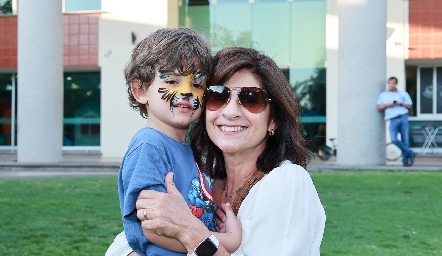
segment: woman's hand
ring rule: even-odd
[[[202,222],[192,214],[188,206],[180,192],[178,191],[173,182],[173,173],[167,173],[165,180],[167,193],[150,190],[143,190],[140,194],[136,203],[138,219],[142,222],[142,227],[143,231],[151,231],[169,237],[177,239],[185,246],[187,251],[191,253],[198,243],[211,235],[210,231],[206,228]]]

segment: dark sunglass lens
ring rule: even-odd
[[[242,105],[249,111],[253,113],[257,113],[261,112],[265,109],[267,101],[266,100],[266,95],[262,89],[254,87],[243,87],[240,92],[239,95],[239,99]]]
[[[207,109],[213,111],[217,110],[223,106],[227,101],[230,95],[230,91],[227,87],[223,86],[210,86],[207,90],[207,94],[206,105]]]

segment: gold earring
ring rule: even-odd
[[[273,136],[275,134],[275,130],[273,129],[267,133],[269,133],[269,136]]]

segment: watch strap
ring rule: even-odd
[[[208,237],[198,244],[192,253],[193,254],[186,254],[189,256],[206,256],[204,255],[199,255],[196,253],[199,246],[203,243],[208,239],[212,242],[215,247],[218,248],[219,246],[219,242],[217,238],[212,234],[210,234],[212,235]]]

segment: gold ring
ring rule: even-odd
[[[147,220],[148,220],[147,214],[147,210],[146,209],[143,211],[143,215],[146,221]]]

